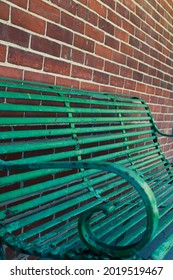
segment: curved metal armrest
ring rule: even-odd
[[[157,126],[154,121],[153,119],[153,124],[155,129],[160,135],[168,137],[173,137],[173,134],[167,134],[161,131]]]
[[[0,164],[0,169],[7,170],[17,170],[50,169],[63,169],[61,168],[70,169],[83,168],[88,169],[92,169],[106,171],[116,174],[123,178],[135,188],[141,196],[145,206],[147,215],[147,223],[145,232],[143,236],[140,241],[131,245],[125,246],[111,246],[104,243],[95,237],[90,228],[90,221],[94,213],[99,211],[103,211],[106,216],[114,210],[114,206],[110,203],[98,206],[93,208],[88,211],[84,212],[81,216],[79,220],[78,227],[80,236],[84,243],[92,250],[98,253],[105,253],[112,257],[126,257],[132,255],[137,251],[146,245],[153,236],[157,228],[159,215],[155,197],[153,193],[147,183],[139,176],[131,170],[117,163],[101,162],[90,161],[80,162],[51,162],[35,164],[14,164],[11,162],[6,163],[1,161]]]
[[[173,133],[171,134],[167,134],[161,131],[157,126],[155,122],[151,112],[148,113],[148,114],[151,118],[152,123],[154,127],[154,128],[160,135],[168,137],[173,137]],[[146,107],[149,111],[149,107],[146,102],[138,97],[134,96],[131,98],[135,100],[135,99],[138,100],[143,104],[145,104]]]
[[[109,203],[95,207],[83,213],[80,218],[78,224],[78,228],[80,236],[82,240],[89,248],[97,253],[103,253],[113,258],[126,257],[133,255],[147,244],[151,240],[154,235],[158,225],[158,221],[159,217],[158,210],[155,197],[153,193],[147,183],[139,176],[135,173],[129,169],[122,166],[117,163],[89,163],[88,167],[107,171],[114,173],[122,177],[136,189],[142,198],[145,205],[147,216],[147,220],[146,229],[144,234],[141,240],[131,245],[123,246],[113,246],[106,244],[97,238],[92,232],[90,226],[90,222],[94,213],[102,211],[105,215],[109,215],[110,213],[114,211],[114,204]]]

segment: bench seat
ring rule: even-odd
[[[173,246],[173,173],[171,163],[164,157],[159,144],[157,133],[170,137],[159,130],[154,121],[148,106],[145,102],[139,98],[102,92],[92,92],[45,84],[41,84],[1,78],[0,83],[0,177],[0,222],[1,258],[5,258],[4,244],[19,252],[41,258],[66,259],[164,259]]]

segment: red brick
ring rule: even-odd
[[[171,75],[164,74],[164,80],[170,82],[171,77],[169,76]]]
[[[160,18],[160,23],[163,27],[167,28],[167,22],[164,18]]]
[[[24,71],[24,80],[31,81],[40,82],[48,84],[52,84],[50,85],[54,84],[55,80],[55,77],[50,75],[39,73],[34,72],[30,71],[26,71],[28,70]]]
[[[95,26],[99,25],[98,24],[98,18],[99,20],[98,14],[96,14],[91,11],[87,10],[87,21],[91,24]]]
[[[5,4],[7,3],[1,2],[0,3],[0,19],[4,20],[8,20],[9,18],[9,5]]]
[[[156,86],[160,87],[161,86],[160,79],[154,78],[153,79],[152,83],[155,87]],[[166,88],[168,88],[167,85]]]
[[[146,91],[146,84],[141,83],[137,82],[136,87],[136,91],[143,92],[145,93]]]
[[[150,53],[150,47],[149,46],[142,42],[141,41],[141,45],[140,50],[145,53],[148,54]]]
[[[0,66],[0,75],[1,77],[5,77],[17,79],[22,79],[22,75],[23,71],[20,69],[16,69],[16,67],[14,68],[10,67]]]
[[[115,62],[122,64],[126,64],[126,56],[125,55],[118,52],[113,51],[112,54],[111,60],[113,60]]]
[[[12,8],[11,18],[11,22],[16,25],[20,26],[26,29],[40,34],[44,34],[45,32],[45,21],[34,16],[30,14],[16,8]]]
[[[150,19],[148,15],[147,20],[147,21],[150,25],[150,21],[153,28],[154,26],[155,28],[155,21],[160,22],[160,19],[161,15],[160,15],[155,11],[153,9],[152,15],[152,19],[150,16]],[[154,18],[155,20],[156,21],[153,20]]]
[[[122,19],[122,25],[123,29],[127,31],[133,35],[134,35],[135,31],[135,29],[134,25],[133,25],[126,20],[124,19]]]
[[[98,69],[102,69],[101,70],[103,69],[104,61],[104,60],[98,57],[88,54],[86,54],[85,64],[88,66]]]
[[[102,2],[114,10],[115,10],[115,1],[109,0],[101,0],[101,2]]]
[[[124,78],[120,77],[116,76],[118,77],[114,76],[111,76],[110,80],[110,84],[113,86],[118,87],[123,87],[124,85],[124,80],[125,82]]]
[[[72,56],[71,54],[72,61],[79,62],[77,63],[83,64],[84,62],[85,55],[84,52],[74,49],[72,49]]]
[[[154,85],[150,86],[147,86],[146,88],[146,92],[150,94],[151,96],[151,94],[155,94],[155,88],[152,86]]]
[[[53,3],[59,7],[60,7],[71,13],[75,15],[76,14],[77,4],[72,0],[51,0],[52,4]]]
[[[71,79],[70,77],[70,80],[68,76],[68,78],[56,77],[56,85],[64,86],[72,88],[79,88],[79,81],[77,80]]]
[[[159,0],[160,3],[166,11],[167,11],[171,14],[172,14],[172,10],[170,6],[169,5],[168,6],[169,0],[167,4],[165,1],[163,1]]]
[[[95,42],[89,39],[87,39],[79,35],[75,34],[74,37],[74,46],[83,50],[87,50],[85,51],[92,52],[93,54],[94,50]]]
[[[150,6],[151,5],[155,8],[156,8],[157,2],[156,0],[150,0],[149,5]]]
[[[165,81],[161,81],[161,82],[160,86],[164,89],[167,89],[167,83]]]
[[[79,4],[78,4],[76,13],[78,13],[76,14],[84,20],[95,26],[99,25],[98,24],[98,17],[99,19],[98,15],[89,10],[85,7]]]
[[[82,34],[84,33],[84,23],[78,19],[76,18],[75,17],[63,12],[61,12],[61,25],[64,26],[65,26],[70,29]]]
[[[0,44],[0,62],[5,62],[6,58],[6,46]]]
[[[92,70],[82,67],[74,65],[72,67],[72,77],[77,78],[89,80],[91,80],[92,76]]]
[[[148,65],[147,65],[143,63],[139,63],[139,67],[138,68],[140,72],[143,72],[148,73],[148,67],[149,69]]]
[[[105,65],[104,69],[107,73],[108,72],[115,74],[119,74],[120,68],[121,67],[117,64],[107,61],[105,61]]]
[[[150,105],[151,108],[150,108],[153,114],[154,113],[161,113],[161,105],[160,107],[157,103],[156,107],[155,105],[151,106],[153,105]],[[151,101],[151,100],[150,99],[150,101]]]
[[[106,7],[102,5],[96,0],[88,0],[88,7],[94,11],[96,13],[105,18],[106,18]]]
[[[164,30],[163,29],[163,34],[166,39],[169,40],[170,40],[170,33],[168,31]],[[169,45],[170,44],[171,46],[170,42],[166,43]]]
[[[116,7],[116,9],[117,13],[128,19],[129,17],[130,12],[129,12],[128,8],[127,8],[122,5],[120,5],[122,4],[117,2]]]
[[[131,68],[136,69],[138,68],[138,61],[130,57],[127,57],[127,66]]]
[[[46,53],[54,56],[60,56],[60,51],[61,47],[60,44],[57,43],[46,39],[41,37],[33,36],[32,35],[31,48],[40,52]]]
[[[146,42],[147,38],[146,40],[147,36],[144,31],[143,33],[142,30],[141,30],[137,28],[135,30],[135,35],[141,43],[141,41],[142,41]]]
[[[96,43],[96,48],[95,53],[103,58],[106,58],[111,60],[112,56],[112,50],[111,50],[104,46],[97,44]]]
[[[130,0],[123,0],[123,3],[128,9],[133,11],[134,13],[136,10],[136,5]]]
[[[79,4],[78,3],[76,12],[77,16],[78,16],[84,19],[85,21],[87,18],[88,9],[85,7]]]
[[[39,55],[29,52],[23,50],[17,49],[11,47],[9,48],[8,57],[8,62],[13,64],[18,65],[29,67],[36,69],[42,69],[43,57]]]
[[[106,20],[102,18],[99,18],[99,28],[107,33],[112,34],[110,35],[114,35],[114,29],[115,29],[113,24],[110,23]]]
[[[145,100],[145,102],[149,103],[150,96],[145,93],[141,93],[140,96],[141,99]]]
[[[156,69],[155,69],[151,67],[149,67],[148,72],[148,74],[152,76],[156,76]]]
[[[171,68],[166,65],[160,63],[160,68],[159,66],[160,70],[162,70],[163,72],[167,72],[171,71]],[[153,64],[154,66],[154,63]]]
[[[100,85],[100,91],[102,95],[102,92],[111,92],[115,94],[115,89],[113,87],[106,85],[107,86],[103,85]],[[116,93],[117,93],[117,92],[116,91]]]
[[[133,52],[133,50],[131,46],[124,43],[121,43],[120,48],[120,52],[126,54],[130,56],[132,56]]]
[[[39,0],[30,0],[29,3],[29,11],[30,11],[41,16],[54,22],[59,23],[60,21],[60,10],[57,8],[49,4]]]
[[[136,0],[137,4],[138,3],[141,7],[144,2],[143,0],[142,0]]]
[[[144,83],[147,84],[152,84],[152,77],[148,75],[144,75],[143,80]]]
[[[85,5],[87,5],[88,0],[80,0],[81,3]]]
[[[67,60],[71,60],[72,58],[72,49],[70,47],[63,45],[62,44],[61,51],[61,57]]]
[[[110,21],[116,25],[121,27],[121,24],[122,18],[116,14],[115,13],[114,11],[110,10],[108,10],[108,17],[107,17],[109,21]]]
[[[140,39],[139,41],[136,37],[130,36],[129,40],[129,44],[136,48],[139,48],[140,44]]]
[[[161,42],[162,43],[166,44],[166,39],[162,36],[161,36],[156,32],[153,30],[151,30],[150,35],[152,38],[156,40]]]
[[[162,89],[157,88],[155,91],[155,95],[158,95],[159,96],[158,100],[158,104],[164,104],[164,98],[162,96],[163,94]]]
[[[141,19],[145,21],[146,21],[147,14],[139,7],[136,5],[136,15]]]
[[[119,45],[120,45],[119,41],[114,38],[107,35],[105,35],[105,45],[106,45],[113,48],[114,50],[116,50],[114,49],[119,50]]]
[[[130,22],[134,24],[135,26],[140,27],[141,25],[141,19],[133,13],[130,13]]]
[[[135,80],[142,81],[143,79],[143,74],[137,71],[133,71],[133,79]]]
[[[24,47],[28,47],[29,43],[29,34],[23,31],[13,27],[0,23],[0,40],[10,42]]]
[[[166,60],[166,64],[170,66],[171,68],[172,66],[172,60],[167,57]],[[159,55],[158,53],[158,58],[160,58],[159,56]],[[160,61],[162,60],[159,59],[159,60]],[[163,60],[164,62],[164,59]]]
[[[84,82],[82,80],[81,84],[80,89],[84,90],[97,91],[98,93],[100,86],[99,85],[91,83],[90,81],[90,83]]]
[[[144,32],[148,34],[151,34],[151,27],[147,24],[145,22],[141,21],[141,28],[143,31]]]
[[[129,34],[126,32],[119,28],[115,28],[115,38],[121,39],[120,40],[128,43],[129,41]]]
[[[125,89],[135,90],[136,88],[136,81],[131,80],[127,80],[126,78],[124,86]]]
[[[88,24],[86,24],[85,29],[85,35],[92,38],[93,39],[102,43],[103,43],[105,34],[104,33],[104,32],[99,30],[99,29]]]
[[[159,5],[157,5],[157,11],[161,14],[163,15],[165,12],[163,8],[164,7],[162,7]]]
[[[131,78],[132,78],[132,72],[133,72],[131,68],[126,68],[128,67],[121,66],[120,69],[120,76]]]
[[[65,29],[65,28],[49,23],[48,22],[47,31],[47,36],[48,36],[56,40],[64,42],[70,44],[72,44],[73,38],[73,33],[70,31]]]
[[[157,104],[158,102],[158,96],[155,96],[151,95],[150,98],[150,103],[154,103]]]
[[[102,72],[94,71],[93,76],[93,81],[98,83],[105,84],[109,84],[109,75]]]
[[[14,5],[18,5],[18,6],[23,8],[26,9],[27,7],[28,0],[5,0],[7,1],[16,4]]]
[[[161,69],[162,65],[158,60],[154,60],[154,65],[153,66],[158,69]]]
[[[57,74],[68,75],[69,77],[70,73],[70,65],[69,63],[58,60],[53,59],[49,58],[45,58],[44,70],[47,72],[55,73]]]
[[[143,55],[143,61],[146,61],[144,62],[150,66],[154,65],[154,59],[150,56],[146,55],[142,53]]]

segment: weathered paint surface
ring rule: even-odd
[[[140,253],[143,247],[150,248],[151,241],[164,230],[171,226],[172,218],[171,214],[173,193],[173,176],[171,165],[165,158],[160,148],[156,132],[166,135],[157,128],[147,104],[141,99],[129,96],[85,91],[55,86],[4,79],[0,79],[0,107],[1,111],[0,120],[1,129],[0,134],[0,153],[1,187],[0,202],[2,206],[0,210],[0,237],[3,242],[16,250],[38,256],[51,257],[56,259],[73,258],[101,259],[106,258],[131,258]],[[167,239],[162,240],[156,252],[148,252],[154,258],[160,258],[165,255],[172,243],[172,235]]]

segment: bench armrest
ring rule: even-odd
[[[110,257],[114,258],[127,257],[133,255],[142,248],[153,238],[157,228],[158,224],[159,215],[156,200],[153,193],[148,185],[141,177],[131,170],[117,163],[89,163],[90,168],[99,169],[104,171],[108,171],[117,175],[123,178],[135,188],[141,196],[146,208],[147,218],[146,230],[141,240],[131,245],[123,246],[114,246],[108,245],[98,239],[92,232],[90,228],[90,221],[93,215],[97,212],[103,211],[104,214],[107,215],[114,211],[114,204],[109,203],[95,207],[87,211],[82,214],[79,220],[78,227],[80,236],[84,243],[92,250],[98,253],[106,253]]]
[[[169,137],[173,137],[173,133],[171,134],[167,134],[163,132],[158,128],[152,115],[150,111],[148,114],[151,118],[151,121],[156,132],[163,136]],[[145,104],[147,110],[148,109],[149,111],[149,107],[145,101],[140,99],[141,98],[136,97],[132,97],[135,101],[135,99],[138,100],[143,104]]]
[[[154,127],[157,132],[158,133],[163,136],[169,137],[173,137],[173,133],[171,134],[167,134],[161,131],[157,126],[154,121],[153,119],[153,123]]]
[[[78,227],[80,236],[84,243],[92,250],[98,253],[105,253],[110,256],[115,258],[118,257],[127,257],[134,254],[143,247],[151,240],[154,235],[157,228],[159,215],[155,197],[153,193],[147,183],[138,175],[133,171],[117,163],[101,162],[90,161],[80,162],[51,162],[35,164],[14,164],[9,162],[7,163],[0,161],[0,170],[19,170],[48,169],[52,168],[54,169],[59,168],[74,169],[78,168],[93,169],[111,172],[116,174],[123,178],[135,188],[141,196],[145,206],[147,215],[147,223],[145,232],[143,236],[140,241],[131,245],[123,246],[111,246],[104,243],[95,237],[90,228],[90,221],[93,214],[99,211],[103,211],[106,216],[114,210],[114,205],[109,202],[99,206],[94,207],[87,211],[82,214],[79,220]]]

